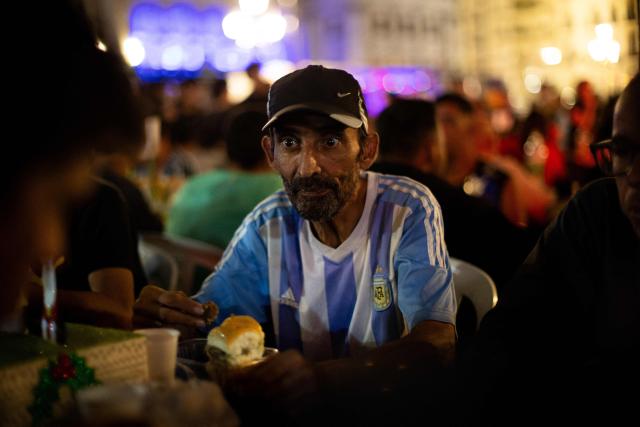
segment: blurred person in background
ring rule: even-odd
[[[373,170],[384,173],[407,176],[427,186],[441,205],[445,232],[445,240],[450,255],[470,262],[486,271],[495,281],[500,292],[534,245],[536,236],[512,224],[495,208],[482,199],[467,195],[462,189],[451,185],[437,176],[446,164],[446,148],[442,136],[438,134],[435,116],[435,106],[432,102],[417,100],[397,100],[379,115],[376,121],[376,127],[381,139],[379,161],[372,166]],[[495,249],[487,252],[488,241]]]
[[[151,208],[145,196],[135,182],[129,178],[132,173],[133,167],[136,163],[139,150],[135,149],[133,152],[123,152],[97,156],[95,163],[95,169],[98,176],[118,189],[124,198],[128,214],[129,222],[135,235],[144,232],[161,232],[163,228],[162,219]]]
[[[267,120],[267,114],[250,110],[237,113],[233,116],[226,132],[225,143],[229,166],[225,168],[201,174],[187,181],[178,192],[170,209],[167,224],[167,233],[203,241],[220,248],[226,247],[245,216],[262,200],[282,186],[281,177],[271,170],[260,148],[262,133],[261,128]]]
[[[567,148],[568,152],[567,154],[570,178],[578,188],[591,181],[599,177],[599,173],[588,146],[594,141],[596,129],[596,125],[599,114],[599,101],[590,82],[584,80],[579,82],[576,88],[576,100],[575,104],[570,111],[570,130],[568,135]]]
[[[228,159],[226,155],[224,140],[225,126],[228,125],[230,115],[232,115],[234,104],[231,103],[228,96],[227,82],[225,78],[217,78],[211,84],[212,109],[204,118],[202,126],[200,141],[201,147],[209,152],[211,159],[211,163],[207,169],[214,170],[226,166]]]
[[[198,157],[199,149],[199,140],[201,133],[203,117],[197,116],[180,116],[174,123],[170,123],[163,131],[164,142],[167,143],[168,154],[166,156],[166,161],[162,167],[162,173],[167,176],[187,178],[202,171]]]
[[[481,104],[486,110],[491,127],[497,138],[497,142],[496,153],[508,157],[512,157],[522,162],[521,146],[519,146],[518,131],[520,124],[511,104],[506,87],[502,81],[496,80],[489,80],[485,86],[483,92]]]
[[[267,101],[269,88],[270,87],[269,83],[264,80],[260,74],[261,64],[257,62],[249,64],[245,71],[247,75],[253,84],[253,92],[241,103],[245,106],[250,105],[257,105],[263,109]]]
[[[450,184],[463,189],[466,193],[476,197],[481,197],[498,209],[515,225],[528,225],[530,215],[539,211],[546,212],[556,201],[555,195],[543,182],[532,175],[516,160],[487,150],[481,152],[476,141],[476,126],[478,118],[472,104],[463,96],[447,92],[436,99],[436,118],[442,129],[448,153],[448,164],[443,176]]]

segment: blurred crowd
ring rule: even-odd
[[[454,86],[435,100],[438,107],[437,119],[444,145],[443,163],[438,175],[454,186],[462,188],[467,194],[482,198],[500,210],[513,224],[542,228],[549,222],[572,194],[587,183],[601,176],[589,150],[589,145],[610,135],[615,96],[605,100],[599,99],[588,81],[582,81],[577,85],[575,99],[569,104],[562,102],[558,90],[551,85],[543,85],[526,114],[517,114],[510,103],[507,88],[498,82],[488,82],[480,99],[470,99]],[[239,105],[229,102],[226,79],[173,81],[140,84],[148,125],[160,128],[146,136],[148,147],[130,172],[165,219],[170,213],[170,198],[185,180],[195,175],[226,167],[229,161],[224,147],[225,133],[230,117],[243,110],[264,111],[268,84],[259,77],[259,64],[252,64],[247,70],[255,86],[254,92]],[[390,97],[390,104],[401,98]],[[156,141],[150,135],[157,135]]]

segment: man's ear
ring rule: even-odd
[[[364,170],[368,169],[375,161],[377,158],[379,146],[379,137],[378,133],[374,132],[366,136],[365,141],[359,161],[360,168]]]
[[[269,135],[264,135],[261,140],[261,144],[262,148],[267,160],[270,167],[274,168],[274,148],[275,150],[274,142]]]

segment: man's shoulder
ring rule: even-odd
[[[379,201],[408,207],[414,209],[419,207],[429,210],[435,207],[439,208],[439,204],[430,189],[425,185],[411,178],[404,176],[385,174],[377,174],[378,184],[378,197]]]
[[[297,212],[288,197],[284,190],[278,190],[267,197],[256,205],[254,209],[249,213],[245,219],[245,223],[249,222],[259,227],[271,219],[275,218],[288,217],[297,215]]]
[[[617,187],[614,178],[605,178],[591,182],[581,189],[568,203],[563,213],[565,217],[571,217],[573,222],[577,217],[585,221],[604,221],[608,222],[611,218],[623,216],[619,203]]]

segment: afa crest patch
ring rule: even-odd
[[[373,277],[373,285],[372,294],[374,309],[377,311],[385,311],[391,304],[391,291],[389,281],[380,266],[378,266]]]

